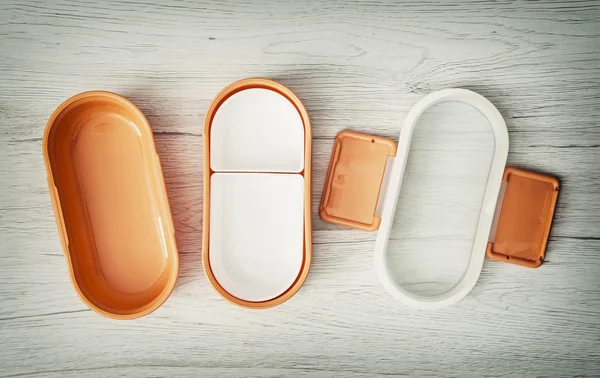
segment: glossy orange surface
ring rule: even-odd
[[[330,223],[351,227],[367,231],[378,230],[381,220],[375,213],[388,157],[395,156],[397,147],[395,142],[388,139],[347,130],[342,130],[336,137],[329,168],[320,209],[320,215],[322,219]]]
[[[47,124],[43,142],[43,152],[48,175],[48,183],[64,253],[67,259],[74,287],[84,302],[95,311],[106,316],[121,319],[135,318],[150,313],[161,305],[173,290],[178,274],[179,264],[173,225],[159,159],[156,153],[151,129],[143,114],[129,101],[113,93],[96,91],[79,94],[64,102],[53,114]]]
[[[494,241],[487,246],[487,256],[493,259],[533,268],[538,267],[542,264],[545,254],[549,234],[558,197],[559,181],[554,177],[516,168],[506,168],[503,178],[506,187]]]

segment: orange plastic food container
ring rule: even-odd
[[[252,78],[238,81],[224,88],[213,100],[205,117],[203,137],[204,161],[203,266],[208,279],[219,294],[231,303],[244,307],[257,309],[275,306],[292,297],[306,280],[311,265],[311,128],[308,113],[296,95],[282,84],[266,79]]]
[[[138,108],[123,97],[109,92],[93,91],[79,94],[69,99],[59,106],[48,121],[43,140],[43,152],[48,178],[48,184],[60,237],[74,288],[84,303],[99,314],[116,319],[130,319],[143,316],[157,309],[168,297],[174,288],[179,268],[179,260],[174,235],[174,229],[159,159],[156,153],[152,132],[147,120]]]

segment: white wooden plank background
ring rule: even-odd
[[[600,376],[600,3],[593,1],[490,2],[470,0],[449,2],[333,1],[246,1],[136,0],[103,2],[90,0],[36,1],[0,0],[0,377],[208,376],[311,377],[389,376]],[[322,223],[316,214],[334,138],[339,130],[350,129],[396,138],[405,113],[427,92],[449,87],[466,87],[487,96],[505,116],[511,139],[509,164],[557,175],[563,183],[545,264],[536,271],[487,260],[476,288],[461,303],[442,311],[418,312],[393,301],[379,285],[371,264],[375,235]],[[41,151],[41,136],[50,113],[68,96],[90,89],[112,90],[129,98],[143,110],[152,125],[169,192],[181,258],[181,273],[174,293],[159,311],[139,320],[120,322],[102,318],[86,308],[72,290],[52,215]],[[223,301],[208,284],[201,267],[202,149],[202,118],[211,99],[222,87],[237,79],[255,76],[277,79],[294,90],[305,103],[313,123],[314,199],[314,260],[308,280],[296,296],[281,306],[263,311],[242,310]],[[489,130],[472,110],[447,104],[431,111],[418,126],[394,229],[390,258],[398,280],[421,292],[439,292],[452,286],[464,270],[493,141]]]

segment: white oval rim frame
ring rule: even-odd
[[[457,302],[466,296],[476,284],[482,268],[497,201],[508,154],[509,142],[507,127],[501,114],[489,100],[475,92],[464,89],[454,88],[433,92],[422,99],[407,113],[399,138],[397,155],[394,159],[388,187],[382,188],[383,202],[381,222],[375,245],[375,269],[381,283],[392,296],[412,307],[419,309],[434,309],[446,307]],[[484,115],[492,128],[494,135],[495,147],[477,225],[468,267],[464,275],[454,287],[441,294],[430,296],[417,295],[405,289],[394,281],[389,273],[386,257],[388,243],[414,129],[421,115],[432,106],[443,102],[461,102],[472,106]]]

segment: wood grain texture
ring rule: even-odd
[[[600,93],[600,3],[593,1],[488,2],[482,1],[415,2],[369,1],[241,1],[137,0],[100,2],[91,0],[33,1],[0,0],[0,377],[197,377],[255,376],[260,377],[470,376],[479,377],[600,376]],[[342,228],[322,222],[317,213],[334,137],[344,128],[397,138],[405,113],[426,93],[448,87],[466,87],[487,96],[504,115],[510,134],[509,164],[553,174],[561,179],[561,192],[544,265],[536,271],[487,260],[474,291],[455,306],[440,311],[418,312],[393,301],[378,283],[372,261],[375,234]],[[102,318],[84,307],[72,289],[58,239],[47,189],[41,149],[42,132],[51,113],[66,97],[91,88],[114,91],[132,100],[146,114],[154,131],[174,217],[182,267],[176,290],[160,310],[142,319],[120,322]],[[313,122],[313,265],[306,283],[296,296],[279,307],[263,311],[242,310],[223,301],[208,284],[201,267],[202,183],[202,120],[212,96],[231,81],[252,76],[275,78],[295,91],[305,104]],[[398,280],[416,291],[438,292],[452,286],[464,270],[493,143],[490,132],[473,110],[447,106],[433,110],[418,124],[392,236],[390,260]]]

